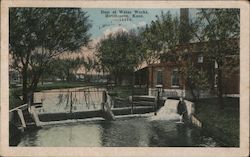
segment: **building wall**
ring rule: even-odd
[[[178,87],[173,87],[172,85],[171,78],[172,72],[176,67],[176,66],[164,64],[160,64],[156,65],[152,65],[148,68],[149,76],[148,74],[149,84],[149,95],[153,95],[156,96],[158,91],[156,87],[157,83],[157,71],[161,70],[162,72],[162,96],[167,97],[178,97],[182,96],[186,98],[192,98],[192,96],[191,92],[187,89],[186,89],[184,84],[184,80],[180,77],[179,82],[180,86]],[[231,74],[222,74],[223,78],[222,78],[224,94],[226,95],[231,94],[229,95],[235,94],[239,95],[239,77],[239,73],[235,72],[237,73]],[[212,92],[211,90],[201,90],[200,93],[199,98],[215,97],[216,96],[216,92]],[[196,96],[197,95],[195,90],[194,92]]]
[[[233,74],[229,75],[221,75],[223,76],[222,80],[223,86],[223,90],[224,94],[239,94],[240,78],[239,74]]]
[[[146,68],[141,69],[135,72],[135,85],[142,86],[148,86],[148,83],[149,79],[148,75],[149,71],[147,66]]]
[[[179,86],[172,86],[172,71],[177,68],[176,66],[164,64],[159,64],[157,65],[153,65],[149,66],[148,73],[149,73],[148,77],[149,81],[149,87],[151,88],[155,88],[158,83],[157,82],[157,72],[160,71],[162,72],[162,84],[164,89],[183,89],[184,86],[183,81],[180,75],[179,76]]]
[[[162,89],[160,93],[160,96],[167,98],[171,97],[174,98],[183,97],[187,99],[191,99],[193,98],[191,93],[190,90],[182,89]],[[209,90],[204,90],[200,91],[200,93],[199,98],[203,98],[216,97],[216,95],[212,94],[211,93]],[[156,88],[149,88],[148,91],[148,95],[155,96],[159,95],[158,94],[158,89]],[[195,90],[194,92],[196,92]]]
[[[150,95],[154,95],[156,90],[157,80],[157,71],[161,70],[162,72],[162,83],[164,91],[169,94],[170,93],[174,90],[175,91],[180,95],[180,93],[184,93],[185,93],[186,97],[191,97],[191,92],[186,89],[185,89],[185,85],[184,81],[180,76],[179,81],[179,87],[173,87],[172,84],[172,77],[171,79],[172,72],[174,68],[177,68],[177,65],[172,62],[168,60],[168,57],[164,58],[164,53],[163,56],[163,60],[161,60],[161,63],[157,64],[152,64],[148,66],[148,80],[149,93]],[[216,95],[215,79],[216,75],[216,70],[215,63],[207,60],[206,58],[202,58],[202,62],[198,62],[198,57],[202,56],[202,52],[200,52],[204,49],[202,48],[207,46],[205,42],[200,42],[202,43],[191,43],[179,45],[174,53],[179,53],[186,52],[188,60],[183,63],[190,62],[190,61],[193,63],[201,69],[206,69],[208,72],[210,77],[208,79],[210,86],[210,90],[200,92],[200,98],[210,97]],[[239,70],[232,74],[230,74],[232,70],[233,69],[226,69],[228,70],[223,69],[222,79],[224,94],[239,94],[240,77]],[[232,41],[237,43],[238,41],[237,39],[233,39]],[[182,91],[184,90],[186,91],[184,92]],[[182,59],[184,58],[179,58]]]

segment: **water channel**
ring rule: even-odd
[[[114,121],[106,121],[101,119],[97,119],[85,121],[78,121],[67,123],[45,125],[41,129],[28,131],[22,135],[20,142],[17,146],[22,147],[29,146],[48,147],[84,147],[90,146],[97,147],[101,146],[110,147],[148,147],[180,147],[184,146],[211,147],[216,147],[221,145],[211,137],[203,135],[200,130],[183,124],[177,123],[179,121],[179,117],[176,113],[176,106],[163,106],[155,117],[154,113],[132,116],[123,116]],[[61,98],[58,96],[53,95],[53,97]],[[46,110],[50,105],[47,104]]]

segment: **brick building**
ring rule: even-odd
[[[178,59],[178,63],[172,60],[169,54],[166,58],[164,52],[161,56],[161,60],[160,63],[150,64],[146,67],[135,72],[135,84],[141,86],[143,85],[147,87],[149,91],[149,95],[155,95],[157,90],[157,86],[162,86],[163,91],[163,95],[168,96],[183,96],[188,98],[192,97],[190,90],[187,85],[187,80],[184,79],[180,73],[180,65],[178,64],[183,64],[182,67],[188,62],[193,64],[200,70],[206,70],[208,73],[208,81],[210,87],[206,90],[201,92],[200,98],[201,97],[215,96],[217,93],[217,66],[216,62],[210,62],[207,58],[203,56],[204,47],[208,46],[208,42],[197,42],[195,43],[190,43],[182,44],[178,45],[176,51],[173,53],[182,54]],[[225,57],[225,65],[222,69],[222,79],[223,93],[228,94],[239,95],[239,64],[236,66],[234,71],[227,66],[227,64],[231,64],[230,59],[232,57],[229,52],[229,55]],[[233,39],[229,41],[237,47],[239,44],[239,39]]]
[[[200,97],[215,96],[217,93],[217,76],[218,64],[214,61],[209,60],[204,56],[204,52],[209,48],[213,51],[213,46],[212,42],[196,42],[190,43],[190,36],[186,29],[189,24],[189,9],[185,8],[180,8],[180,35],[179,45],[177,45],[175,51],[171,52],[174,56],[163,54],[165,53],[161,54],[160,59],[160,63],[150,64],[146,67],[135,72],[135,84],[141,86],[146,86],[148,89],[150,95],[155,95],[157,91],[157,87],[161,87],[163,92],[161,93],[166,96],[182,96],[190,98],[194,94],[192,89],[192,95],[190,90],[187,85],[187,80],[184,79],[180,72],[180,67],[185,67],[188,63],[193,65],[201,71],[205,70],[208,74],[207,78],[209,85],[208,90],[199,92],[201,93]],[[235,67],[234,69],[229,69],[233,66],[231,60],[237,58],[239,61],[239,39],[237,38],[230,39],[221,41],[212,41],[218,43],[219,42],[223,45],[227,45],[225,49],[227,56],[223,60],[225,66],[220,68],[222,72],[222,85],[224,94],[228,94],[239,95],[239,63],[234,63]],[[176,56],[179,56],[176,63]]]

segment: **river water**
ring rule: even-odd
[[[158,147],[185,146],[207,146],[214,147],[219,145],[212,138],[202,135],[200,131],[194,128],[191,128],[183,124],[176,123],[176,120],[162,121],[151,121],[147,118],[143,117],[123,118],[115,121],[108,121],[100,120],[62,124],[46,126],[41,129],[34,131],[29,132],[24,135],[21,139],[21,141],[18,146],[64,147],[104,146],[128,147],[132,147],[141,146],[139,147],[148,146],[152,147],[156,146]]]
[[[80,88],[59,89],[51,90],[47,90],[40,92],[38,92],[34,93],[34,102],[42,102],[43,106],[43,107],[37,110],[38,113],[53,113],[66,112],[70,112],[70,110],[75,111],[85,111],[96,110],[101,109],[102,96],[102,92],[106,89],[103,88],[85,87],[78,87]],[[72,105],[72,110],[71,108]]]
[[[133,118],[124,118],[114,121],[106,121],[102,120],[64,124],[47,126],[39,130],[29,132],[24,135],[21,139],[21,141],[18,146],[23,146],[56,147],[69,147],[100,146],[130,147],[145,146],[155,147],[188,146],[207,146],[214,147],[219,145],[212,138],[202,135],[200,131],[196,129],[186,126],[182,124],[176,123],[176,120],[162,121],[149,121],[148,118],[142,117]]]
[[[28,146],[51,147],[86,147],[90,146],[97,147],[101,146],[110,147],[180,147],[184,146],[203,147],[216,147],[221,145],[212,138],[204,135],[199,129],[194,128],[178,122],[180,117],[176,113],[176,104],[172,105],[168,105],[165,102],[165,106],[161,108],[157,115],[152,114],[148,114],[133,116],[123,116],[116,119],[116,121],[107,121],[99,119],[84,121],[78,121],[67,123],[45,125],[40,129],[27,132],[21,137],[21,141],[18,146],[21,147]]]

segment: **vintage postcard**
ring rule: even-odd
[[[40,0],[36,1],[24,0],[2,0],[1,5],[1,137],[0,156],[7,156],[187,156],[249,156],[249,3],[242,1],[175,1],[86,1]]]

